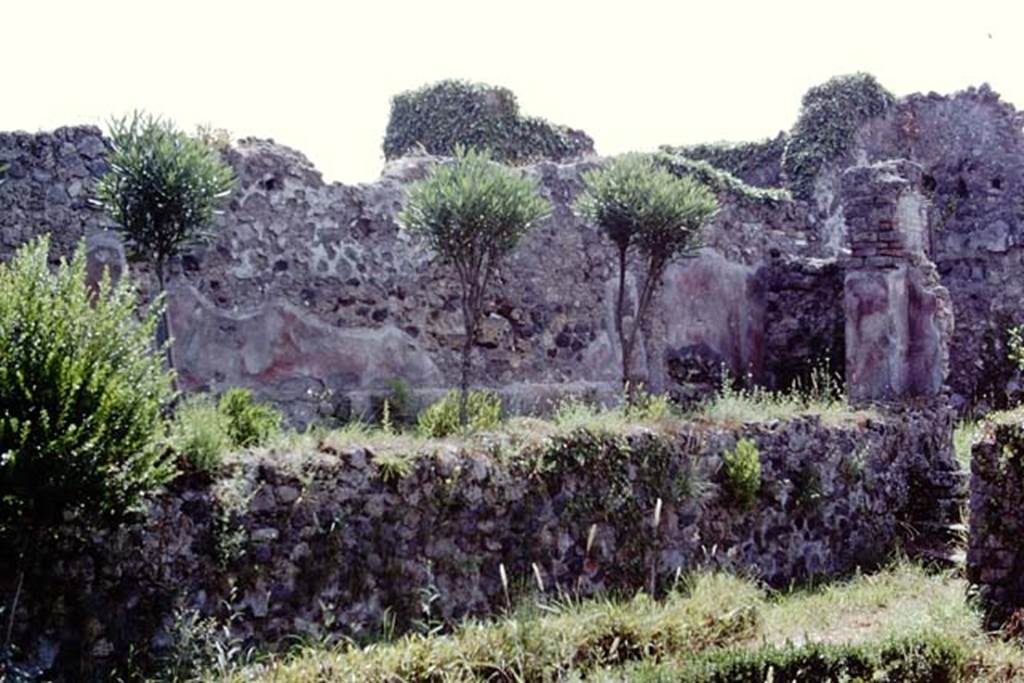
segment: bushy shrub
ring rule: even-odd
[[[624,416],[628,419],[643,421],[655,421],[662,420],[671,416],[673,411],[673,406],[667,394],[653,394],[648,392],[642,387],[638,387],[634,392],[631,402],[626,403],[624,407]]]
[[[825,165],[843,156],[848,150],[858,129],[869,120],[884,113],[894,105],[895,97],[870,74],[857,73],[850,75],[838,76],[808,90],[803,97],[800,114],[788,140],[782,160],[782,167],[789,185],[797,197],[810,198],[815,180]]]
[[[420,415],[417,422],[417,433],[426,437],[443,438],[457,433],[461,430],[459,416],[459,393],[453,389],[441,400],[427,407]],[[468,393],[467,404],[468,428],[472,430],[484,430],[496,428],[501,423],[502,403],[500,396],[492,391],[476,390]]]
[[[234,447],[244,448],[262,445],[279,430],[284,416],[269,404],[256,402],[249,389],[234,387],[222,394],[218,402],[218,411],[225,417],[228,435]]]
[[[161,429],[161,409],[170,398],[170,379],[153,347],[152,336],[160,306],[154,306],[140,321],[136,314],[136,293],[126,278],[114,287],[105,279],[95,292],[87,286],[85,252],[80,247],[71,263],[63,262],[52,272],[48,261],[49,241],[44,237],[22,248],[10,263],[0,265],[0,539],[30,536],[37,544],[67,521],[91,523],[101,519],[120,517],[138,503],[143,495],[173,476],[173,466],[161,456],[156,445]]]
[[[455,80],[444,80],[394,97],[383,146],[385,156],[388,160],[400,157],[420,148],[434,155],[451,156],[459,145],[491,150],[495,159],[511,163],[541,158],[560,160],[593,152],[593,142],[585,133],[552,124],[542,119],[521,117],[514,93],[505,88]]]
[[[184,401],[177,409],[170,427],[169,442],[175,452],[198,471],[211,472],[220,465],[224,455],[232,448],[229,421],[208,396],[195,396]]]
[[[722,474],[725,486],[733,502],[742,508],[749,508],[754,504],[761,486],[761,466],[759,450],[754,442],[750,439],[742,438],[737,443],[734,449],[723,452]]]

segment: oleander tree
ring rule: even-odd
[[[464,328],[459,391],[459,423],[467,425],[467,403],[470,383],[472,350],[480,328],[488,286],[503,260],[512,252],[523,236],[549,214],[550,205],[539,193],[536,181],[518,171],[495,162],[489,152],[456,146],[454,159],[437,166],[426,178],[413,184],[408,190],[406,204],[399,217],[400,224],[409,232],[423,237],[442,263],[451,269],[458,280]]]
[[[231,168],[223,161],[217,148],[202,136],[192,136],[178,129],[171,121],[140,112],[112,121],[109,132],[112,148],[108,158],[110,170],[98,183],[97,197],[114,220],[132,257],[146,261],[152,266],[161,296],[166,293],[169,260],[209,238],[213,220],[222,201],[234,187],[235,177]],[[157,332],[157,343],[166,348],[168,366],[173,367],[170,322],[165,308]]]
[[[677,256],[692,251],[698,246],[701,229],[717,210],[717,201],[709,189],[691,177],[678,177],[660,165],[649,155],[633,153],[614,158],[603,167],[584,174],[584,191],[577,200],[576,209],[583,217],[600,228],[615,246],[618,259],[618,274],[615,322],[622,358],[622,379],[627,400],[632,401],[636,388],[632,372],[632,359],[640,331],[649,320],[651,305],[661,285],[666,266]],[[637,280],[637,294],[630,325],[626,325],[627,268],[634,251],[642,263],[641,275]]]

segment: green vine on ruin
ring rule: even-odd
[[[593,152],[593,142],[585,133],[551,123],[541,118],[521,116],[515,94],[506,88],[457,80],[443,80],[418,89],[401,93],[392,99],[390,117],[383,144],[384,157],[389,160],[421,150],[433,155],[452,156],[457,145],[490,150],[497,161],[520,164],[539,159],[563,160]]]
[[[849,75],[838,76],[808,90],[803,97],[799,117],[789,137],[782,159],[782,168],[789,186],[797,198],[808,199],[812,195],[815,181],[822,169],[847,153],[858,129],[868,121],[889,111],[895,104],[895,96],[878,83],[874,76],[863,72]]]

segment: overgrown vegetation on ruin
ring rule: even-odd
[[[434,155],[451,156],[459,145],[490,150],[495,159],[508,163],[518,163],[546,158],[559,160],[582,155],[593,151],[593,143],[584,133],[556,125],[539,118],[521,116],[514,92],[501,87],[455,80],[445,80],[394,96],[383,146],[385,158],[392,159],[421,150]]]
[[[787,133],[780,133],[773,138],[751,142],[730,142],[710,143],[680,146],[663,145],[662,150],[672,155],[696,161],[703,161],[720,170],[736,178],[743,178],[761,169],[769,169],[780,164],[788,139]]]
[[[842,157],[848,150],[858,129],[869,120],[883,114],[895,104],[895,97],[870,74],[858,73],[852,75],[838,76],[808,90],[802,100],[800,113],[788,139],[782,159],[782,168],[789,186],[798,198],[809,199],[820,171],[828,164]]]

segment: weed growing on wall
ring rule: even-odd
[[[240,448],[252,447],[264,444],[279,431],[283,418],[280,412],[268,404],[255,401],[250,389],[234,387],[222,394],[218,401],[217,410],[225,417],[227,430],[233,447]]]
[[[723,462],[721,473],[725,488],[733,502],[740,508],[749,508],[754,505],[761,487],[761,470],[760,453],[755,443],[750,439],[742,438],[737,443],[734,449],[723,451],[722,458]]]
[[[462,430],[459,417],[459,393],[452,390],[441,400],[426,408],[420,415],[417,421],[417,433],[423,437],[442,438],[456,434]],[[466,405],[468,429],[475,431],[493,429],[501,423],[502,405],[500,396],[488,390],[469,391]]]
[[[215,402],[210,396],[200,395],[189,397],[178,407],[171,422],[168,439],[170,447],[198,471],[211,472],[219,467],[225,455],[232,450],[263,445],[279,433],[283,415],[270,405],[256,402],[247,388],[231,388]]]
[[[668,152],[661,152],[655,156],[656,161],[662,166],[678,177],[691,177],[718,193],[724,193],[745,202],[770,206],[792,201],[792,196],[789,190],[776,188],[764,188],[752,186],[737,178],[727,171],[719,169],[707,161],[689,158],[680,154]]]

